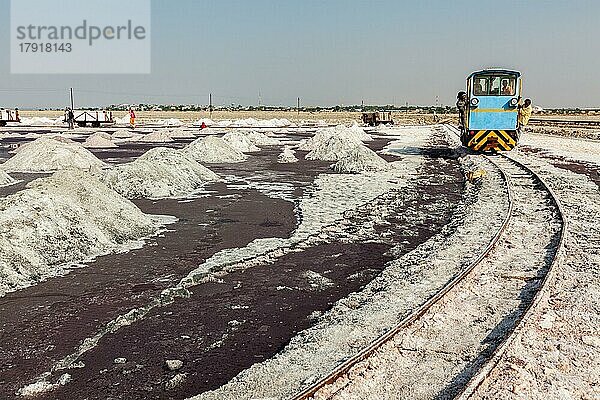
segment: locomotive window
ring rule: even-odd
[[[489,82],[489,78],[487,77],[476,77],[474,80],[473,94],[476,95],[487,95],[488,93]]]
[[[473,80],[473,95],[478,96],[492,96],[509,95],[511,96],[515,94],[516,83],[516,79],[514,76],[500,75],[495,75],[493,76],[476,76]]]

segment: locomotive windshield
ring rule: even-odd
[[[478,96],[514,96],[516,92],[516,78],[514,75],[500,74],[496,74],[492,75],[481,75],[473,77],[473,95]]]

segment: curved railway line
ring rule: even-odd
[[[518,193],[519,190],[534,192],[540,197],[540,204],[547,204],[547,210],[541,210],[540,219],[553,219],[558,228],[552,236],[552,241],[537,252],[544,255],[544,266],[532,276],[526,276],[532,273],[524,267],[524,272],[514,272],[525,274],[525,278],[516,278],[529,282],[537,282],[531,290],[530,294],[524,296],[523,286],[515,290],[514,276],[506,278],[502,284],[507,286],[517,311],[505,311],[509,315],[513,315],[508,330],[503,332],[492,348],[480,351],[478,357],[469,361],[469,366],[463,369],[472,371],[462,377],[453,379],[452,385],[442,385],[435,397],[468,399],[485,379],[497,363],[502,354],[512,343],[529,311],[533,307],[539,302],[546,287],[546,283],[553,275],[557,261],[562,253],[567,222],[558,199],[544,180],[528,167],[516,161],[506,154],[495,156],[484,155],[498,170],[504,181],[508,198],[508,210],[502,223],[490,242],[476,259],[432,297],[400,322],[393,328],[372,342],[358,353],[341,364],[326,376],[291,398],[295,400],[334,398],[351,383],[351,371],[359,364],[365,362],[385,345],[392,342],[395,337],[417,325],[429,313],[434,313],[433,308],[440,308],[446,297],[477,272],[486,262],[493,266],[494,251],[502,241],[507,241],[508,252],[511,251],[510,240],[506,239],[508,226],[516,219],[523,218],[521,209],[515,213],[519,199],[529,198],[526,192]],[[495,293],[496,297],[504,299],[505,293]],[[447,126],[454,133],[458,133],[454,127]],[[505,322],[506,314],[501,321]]]

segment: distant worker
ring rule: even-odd
[[[528,124],[532,114],[533,110],[532,103],[531,99],[527,98],[523,104],[519,104],[518,109],[518,120],[517,118],[518,126],[518,130],[520,134],[522,130]]]
[[[16,122],[20,122],[19,109],[17,108],[15,108],[15,120]]]
[[[459,127],[461,128],[461,132],[465,127],[466,129],[466,114],[468,103],[468,98],[466,92],[462,91],[460,91],[457,96],[457,99],[456,106],[458,110],[459,116]]]
[[[136,115],[133,109],[131,108],[129,109],[130,119],[130,123],[131,129],[135,129],[135,123]]]
[[[205,122],[203,121],[201,124],[200,129],[203,130],[207,128],[207,126]]]
[[[66,108],[65,117],[66,121],[68,124],[68,128],[69,130],[73,130],[74,128],[74,113],[72,109],[68,107]]]

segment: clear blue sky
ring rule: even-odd
[[[420,1],[372,0],[152,0],[152,73],[148,75],[11,75],[9,55],[9,16],[3,12],[0,16],[0,44],[3,49],[0,59],[0,106],[20,108],[67,105],[67,87],[75,86],[79,106],[136,102],[187,103],[206,104],[209,91],[214,93],[216,104],[257,104],[259,90],[264,104],[293,105],[299,95],[307,105],[358,104],[363,100],[367,103],[434,104],[436,95],[444,105],[453,103],[456,91],[464,87],[464,77],[473,70],[491,66],[514,68],[523,71],[525,94],[542,106],[600,106],[600,0],[550,1],[426,0]],[[10,0],[0,0],[0,9],[8,10]]]

